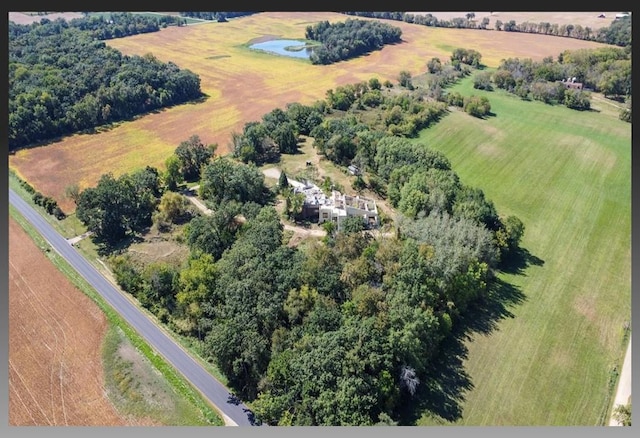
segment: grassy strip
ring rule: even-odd
[[[52,262],[75,286],[92,299],[104,313],[111,326],[119,328],[135,348],[142,353],[161,374],[180,396],[187,400],[200,410],[204,419],[203,424],[214,425],[224,425],[222,419],[198,391],[193,388],[187,381],[178,374],[176,370],[151,348],[138,333],[107,304],[103,299],[57,252],[53,251],[48,243],[14,207],[10,205],[10,213],[12,218],[18,222],[34,241],[45,253]]]
[[[153,368],[152,364],[133,347],[126,337],[123,331],[119,327],[110,326],[104,341],[103,350],[103,359],[106,385],[110,398],[122,413],[142,419],[151,418],[162,424],[183,426],[206,425],[211,425],[211,421],[204,418],[202,411],[175,391],[167,380]]]

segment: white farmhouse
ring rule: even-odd
[[[375,200],[357,195],[353,196],[343,194],[333,189],[331,196],[327,197],[320,188],[315,185],[308,182],[302,183],[288,178],[289,184],[293,186],[296,193],[303,193],[305,197],[302,214],[302,218],[313,220],[317,219],[319,224],[329,221],[335,222],[339,230],[341,228],[342,220],[347,217],[360,217],[366,227],[375,227],[379,225],[379,219],[378,212]]]
[[[375,227],[379,225],[379,221],[377,208],[375,200],[363,197],[346,195],[334,190],[328,202],[319,206],[318,219],[318,223],[329,221],[334,221],[340,230],[342,220],[347,217],[360,217],[366,226]]]

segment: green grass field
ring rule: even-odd
[[[513,316],[503,319],[490,334],[473,334],[464,365],[473,386],[460,404],[461,414],[455,425],[607,425],[616,379],[626,348],[625,325],[631,317],[631,125],[617,119],[617,113],[603,103],[591,102],[596,111],[581,112],[533,101],[526,101],[500,90],[488,92],[473,89],[471,79],[467,78],[452,88],[464,95],[487,95],[495,115],[481,121],[455,109],[432,127],[422,132],[418,140],[445,154],[464,183],[481,188],[503,216],[516,214],[526,225],[522,246],[539,262],[529,265],[517,274],[500,273],[500,278],[518,288],[525,298],[522,303],[508,307]],[[437,417],[425,413],[418,423],[424,425],[451,424]]]

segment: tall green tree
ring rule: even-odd
[[[186,181],[192,181],[196,180],[200,177],[201,169],[208,164],[214,155],[217,148],[217,144],[206,145],[202,142],[199,136],[194,134],[187,140],[181,142],[175,151],[175,155],[179,158],[181,165],[181,169],[183,176]]]
[[[102,175],[96,187],[84,189],[79,195],[76,211],[77,218],[95,235],[96,239],[110,246],[115,244],[128,234],[139,232],[151,225],[151,217],[158,200],[154,196],[154,172],[144,170],[133,175],[125,174],[116,180],[111,173]],[[145,176],[150,178],[145,180]]]
[[[264,205],[268,199],[268,189],[265,185],[264,180],[264,175],[253,163],[245,164],[236,162],[227,157],[218,157],[205,167],[204,166],[199,192],[201,197],[206,200],[210,201],[213,205],[217,205],[225,201],[235,201],[243,203],[252,201]]]
[[[235,236],[241,225],[236,217],[240,208],[238,204],[232,202],[228,203],[220,204],[211,215],[205,216],[199,216],[192,219],[185,230],[186,241],[193,253],[204,253],[212,255],[214,260],[218,260],[226,249],[230,248],[235,240]]]
[[[181,161],[177,154],[174,153],[168,157],[165,161],[165,166],[166,170],[164,174],[164,180],[168,190],[175,191],[179,185],[184,181],[184,176],[182,172],[181,165]]]

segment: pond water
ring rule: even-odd
[[[304,48],[305,44],[303,41],[283,39],[276,39],[250,45],[249,48],[261,50],[277,54],[296,58],[309,59],[310,54],[313,52],[313,48],[309,47]]]

